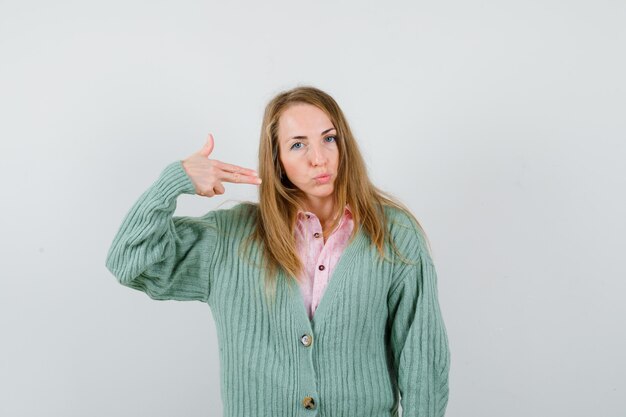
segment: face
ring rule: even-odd
[[[298,103],[290,106],[281,114],[278,125],[279,157],[284,169],[284,173],[297,188],[304,192],[309,203],[316,206],[328,203],[332,204],[334,185],[337,173],[339,157],[337,141],[337,132],[328,116],[319,108],[309,104]],[[323,174],[328,177],[315,178]]]

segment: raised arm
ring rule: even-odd
[[[217,242],[217,234],[214,213],[210,212],[201,218],[181,217],[173,216],[176,206],[176,197],[182,193],[193,194],[195,189],[182,167],[182,161],[176,161],[167,166],[153,185],[141,195],[125,217],[109,249],[105,265],[115,276],[121,284],[144,292],[153,299],[160,300],[174,299],[207,301],[210,289],[209,282],[212,256]]]
[[[149,189],[144,192],[126,215],[109,249],[106,260],[106,266],[121,284],[144,292],[155,300],[195,300],[207,302],[210,292],[210,281],[215,260],[214,253],[220,239],[215,212],[211,211],[201,217],[173,217],[176,206],[176,199],[181,194],[202,194],[208,196],[224,193],[221,181],[248,183],[258,183],[258,178],[237,173],[248,173],[252,171],[207,158],[213,149],[213,139],[211,135],[204,147],[185,161],[176,161],[168,165]],[[226,170],[231,168],[235,173]]]

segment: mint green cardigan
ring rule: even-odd
[[[140,197],[126,215],[108,251],[106,266],[121,284],[142,291],[155,300],[197,300],[208,304],[216,324],[219,348],[221,395],[225,417],[267,417],[316,416],[333,417],[398,416],[398,403],[400,399],[404,417],[443,417],[447,406],[450,357],[447,334],[438,302],[436,271],[421,233],[405,213],[393,208],[385,208],[390,220],[388,227],[400,251],[414,261],[414,265],[383,261],[362,228],[342,254],[313,318],[309,320],[300,292],[279,273],[275,304],[267,304],[263,291],[263,272],[255,263],[260,264],[260,252],[255,245],[249,259],[241,259],[238,250],[242,240],[252,232],[254,223],[249,204],[239,204],[232,208],[211,211],[200,217],[174,217],[177,195],[195,193],[194,185],[178,160],[167,166],[156,181]],[[387,252],[395,261],[398,257],[388,248]]]

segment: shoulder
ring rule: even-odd
[[[415,258],[422,254],[429,253],[426,234],[424,230],[414,215],[405,209],[393,206],[386,205],[384,208],[387,224],[387,231],[402,254],[411,258]]]
[[[242,233],[247,234],[254,225],[258,211],[258,204],[256,203],[246,201],[244,202],[240,202],[229,208],[218,208],[210,211],[201,217],[208,219],[220,229],[226,231],[230,234]]]
[[[226,218],[234,218],[251,216],[256,214],[258,210],[258,203],[251,202],[247,201],[240,201],[231,207],[227,208],[217,208],[212,212],[215,212],[217,216],[220,216]]]

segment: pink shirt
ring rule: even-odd
[[[316,215],[311,212],[298,211],[295,231],[296,245],[299,256],[304,265],[303,273],[299,278],[301,279],[300,290],[308,316],[311,319],[323,295],[333,271],[341,255],[346,247],[354,226],[349,205],[346,205],[342,218],[336,229],[330,234],[324,243],[321,224]]]

